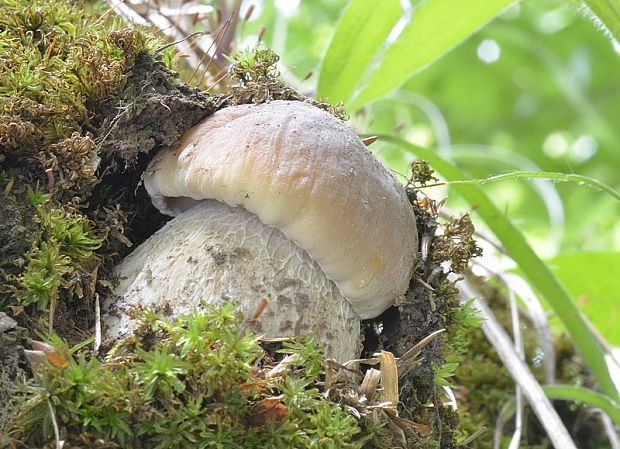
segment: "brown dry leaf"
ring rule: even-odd
[[[250,382],[244,383],[239,386],[242,391],[248,391],[252,390],[257,389],[266,385],[266,380],[262,379],[257,379],[257,380]]]
[[[429,426],[424,424],[415,423],[406,419],[399,417],[389,413],[386,414],[393,424],[397,426],[404,431],[409,433],[413,432],[423,437],[427,437],[431,435],[433,429]]]
[[[254,424],[259,424],[265,421],[272,420],[280,420],[287,415],[288,411],[285,405],[281,403],[282,396],[278,396],[276,397],[266,398],[259,401],[252,406],[250,412],[250,421]]]
[[[10,308],[12,312],[13,316],[17,316],[22,313],[24,312],[24,306],[11,306],[11,305],[7,307]]]
[[[32,343],[32,348],[36,351],[42,351],[45,355],[48,361],[54,366],[58,368],[66,368],[69,364],[69,354],[66,353],[66,351],[62,351],[55,347],[47,343],[33,340]]]

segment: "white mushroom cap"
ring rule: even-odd
[[[228,107],[215,113],[185,133],[175,151],[161,151],[145,171],[144,183],[155,204],[164,214],[175,215],[193,207],[199,200],[214,199],[235,207],[242,207],[256,215],[265,224],[276,227],[289,239],[295,242],[315,260],[328,278],[333,281],[361,318],[375,317],[390,306],[407,288],[417,252],[417,236],[415,218],[403,187],[347,126],[329,113],[303,102],[274,101],[266,104]]]

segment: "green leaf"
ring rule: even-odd
[[[620,346],[620,328],[617,324],[620,317],[620,266],[620,253],[616,252],[597,253],[582,253],[561,255],[546,261],[579,304],[580,310],[589,317],[594,325],[611,344]]]
[[[354,99],[351,106],[354,110],[388,93],[401,85],[413,75],[458,45],[509,6],[515,0],[433,0],[416,2],[410,21],[392,45],[386,50],[381,62],[358,97]]]
[[[555,311],[574,340],[576,345],[605,394],[614,400],[618,400],[620,396],[611,378],[605,359],[605,354],[567,290],[553,273],[547,264],[539,258],[520,231],[495,205],[478,184],[453,185],[451,188],[467,200],[475,211],[502,243],[524,274],[532,286],[538,290]],[[468,180],[468,176],[450,162],[442,158],[432,151],[411,144],[394,136],[384,135],[379,137],[385,142],[394,144],[406,151],[428,161],[434,169],[448,181]]]
[[[399,0],[385,0],[381,3],[380,14],[377,10],[377,4],[375,0],[352,0],[343,14],[324,58],[318,85],[318,96],[327,98],[333,103],[340,101],[349,102],[356,87],[376,54],[380,49],[403,12]]]
[[[577,386],[561,385],[548,385],[543,387],[545,394],[551,399],[555,399],[573,401],[578,401],[588,405],[602,410],[615,422],[617,426],[620,426],[620,406],[609,398],[601,394],[585,388]]]
[[[620,41],[620,0],[585,0],[583,2],[592,14],[595,22],[598,25],[602,25],[607,33],[616,41]]]

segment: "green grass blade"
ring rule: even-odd
[[[548,398],[552,399],[572,401],[580,401],[592,407],[598,408],[604,411],[614,422],[618,426],[620,426],[620,405],[604,395],[582,387],[567,385],[549,385],[543,386],[543,390]]]
[[[596,24],[601,24],[604,28],[615,41],[620,41],[620,0],[584,0],[583,2],[592,14]]]
[[[518,265],[528,280],[547,300],[574,340],[577,347],[605,394],[615,401],[619,400],[620,396],[611,378],[605,359],[605,353],[592,334],[582,315],[567,291],[545,263],[538,257],[519,230],[494,204],[479,185],[473,184],[453,185],[452,189],[464,197],[480,217],[495,234]],[[449,182],[468,180],[467,176],[452,163],[442,158],[432,151],[415,146],[399,138],[383,134],[379,139],[398,146],[404,150],[428,161],[433,168]]]
[[[516,171],[508,173],[490,176],[483,179],[473,179],[457,181],[451,181],[447,183],[452,186],[456,185],[477,184],[483,184],[510,179],[517,179],[521,178],[530,179],[543,179],[561,182],[570,182],[590,187],[597,190],[609,194],[620,202],[620,193],[604,183],[594,178],[576,174],[571,174],[552,172],[524,171]]]
[[[495,17],[515,0],[433,0],[416,2],[410,21],[395,41],[385,52],[380,64],[360,94],[353,102],[351,109],[357,109],[365,104],[386,94],[398,87],[416,73],[455,47]]]
[[[379,12],[376,0],[352,0],[344,11],[323,61],[319,79],[317,96],[328,98],[331,103],[342,101],[347,104],[352,96],[355,88],[359,85],[362,77],[378,51],[382,48],[389,34],[403,13],[399,0],[383,0]]]

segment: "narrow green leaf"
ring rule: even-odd
[[[616,199],[620,201],[620,193],[615,190],[610,186],[594,178],[576,174],[559,173],[555,172],[523,171],[517,171],[508,173],[490,176],[483,179],[474,179],[448,182],[449,185],[478,184],[482,184],[504,180],[521,178],[530,179],[544,179],[562,182],[570,182],[590,187],[603,192],[607,193]]]
[[[322,67],[319,77],[318,96],[326,97],[330,102],[335,103],[339,101],[348,102],[366,70],[371,63],[375,55],[384,44],[390,32],[402,15],[402,9],[399,0],[383,0],[379,9],[375,0],[352,0],[343,14],[324,58]]]
[[[386,51],[381,62],[360,94],[354,100],[351,106],[354,110],[388,93],[401,85],[413,75],[458,45],[509,6],[515,0],[433,0],[416,2],[410,21],[396,40]]]
[[[548,398],[552,399],[572,401],[579,401],[592,407],[598,408],[602,410],[615,422],[617,426],[620,426],[620,406],[608,397],[583,387],[566,385],[545,385],[543,390]]]
[[[465,198],[480,217],[498,238],[529,281],[542,295],[554,310],[563,323],[602,389],[612,399],[618,401],[620,396],[611,378],[605,359],[605,353],[591,332],[583,316],[567,291],[545,263],[538,257],[519,230],[494,204],[479,185],[473,184],[453,185],[452,189]],[[449,182],[467,180],[468,176],[450,162],[442,158],[432,151],[415,146],[397,137],[386,135],[379,137],[385,142],[391,143],[429,162],[431,166]]]
[[[604,28],[616,42],[620,41],[620,0],[584,0],[583,2],[592,14],[598,23],[604,27]]]
[[[574,298],[578,298],[579,308],[590,320],[610,344],[620,347],[620,328],[617,323],[620,318],[620,263],[620,252],[579,252],[556,256],[546,261]],[[553,324],[556,320],[552,319],[549,323]]]

